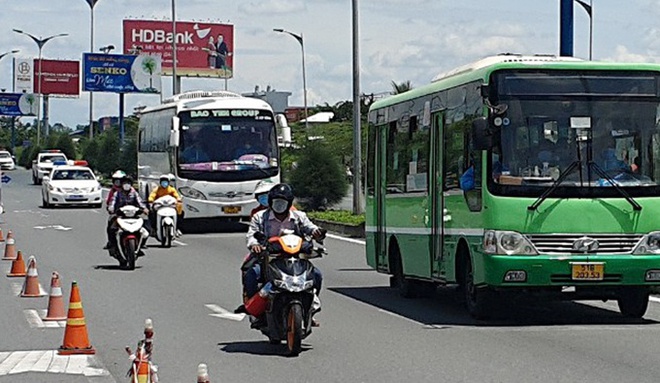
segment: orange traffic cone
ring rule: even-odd
[[[0,242],[4,242],[5,241],[1,227],[0,229]]]
[[[11,231],[11,229],[8,233],[6,242],[4,255],[3,260],[12,260],[16,259],[15,240]]]
[[[47,314],[45,318],[42,319],[45,321],[61,321],[67,319],[62,293],[61,285],[60,282],[59,275],[56,271],[52,273],[51,284],[51,288],[48,307]]]
[[[142,358],[138,357],[139,358],[135,362],[137,365],[137,373],[135,381],[137,383],[151,383],[150,377],[150,373],[149,362],[146,358]]]
[[[91,345],[89,341],[83,309],[77,282],[72,282],[67,321],[64,337],[63,344],[58,350],[58,354],[62,355],[85,354],[95,354],[96,350]]]
[[[17,257],[13,260],[11,270],[7,275],[7,277],[25,277],[27,273],[26,272],[26,268],[25,263],[22,257],[22,252],[19,250],[17,253]]]
[[[41,289],[40,285],[38,281],[38,274],[36,266],[36,260],[34,256],[30,256],[28,260],[28,268],[26,277],[24,282],[22,291],[20,295],[22,297],[42,297],[46,295]]]
[[[198,365],[198,378],[197,383],[210,383],[210,379],[208,373],[208,369],[207,365],[202,363]]]

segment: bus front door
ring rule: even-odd
[[[431,173],[433,176],[430,183],[430,189],[429,210],[430,218],[429,223],[431,227],[431,254],[430,258],[432,278],[441,282],[446,280],[443,258],[443,225],[445,217],[443,199],[443,185],[444,181],[443,172],[444,156],[443,123],[444,113],[440,112],[432,115],[431,136]]]

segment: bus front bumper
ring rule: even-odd
[[[478,284],[499,288],[520,287],[583,286],[597,287],[602,286],[647,286],[660,285],[660,255],[549,255],[527,256],[483,255],[483,274],[481,279],[477,272],[475,278]]]

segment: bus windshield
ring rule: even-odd
[[[277,141],[273,116],[265,112],[256,110],[251,113],[240,113],[244,116],[216,116],[210,111],[194,111],[181,114],[181,131],[178,155],[178,170],[184,178],[220,181],[232,181],[261,178],[277,174],[278,158]],[[231,114],[230,110],[225,113],[214,113],[217,114]]]
[[[612,183],[624,188],[633,196],[645,196],[660,195],[660,100],[658,94],[658,77],[654,74],[632,76],[609,73],[601,78],[592,73],[582,76],[577,72],[570,75],[554,75],[549,72],[524,76],[507,73],[496,78],[498,90],[497,103],[507,105],[505,116],[494,122],[498,130],[488,164],[490,175],[489,186],[498,195],[538,196],[550,187],[557,186],[552,196],[563,197],[591,196],[596,197],[619,197]]]

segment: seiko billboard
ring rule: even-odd
[[[176,21],[177,68],[176,66],[177,76],[198,77],[210,77],[229,78],[233,77],[233,55],[234,47],[233,38],[234,34],[233,25]],[[162,59],[162,69],[164,75],[172,75],[173,49],[172,51],[173,34],[172,23],[168,21],[138,20],[123,20],[124,54],[134,53],[136,49],[143,53],[160,55]]]

